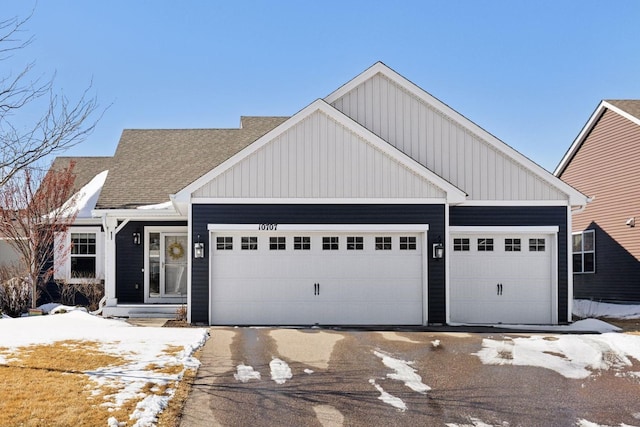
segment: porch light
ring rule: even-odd
[[[194,245],[194,258],[198,259],[203,258],[204,258],[204,243],[200,242],[200,237],[198,234],[198,240]]]
[[[139,232],[134,232],[132,236],[133,238],[133,244],[136,245],[140,245],[141,243],[141,233]]]
[[[437,241],[439,242],[433,244],[432,249],[432,257],[435,259],[442,259],[444,255],[444,247],[441,241]]]

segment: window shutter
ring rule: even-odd
[[[66,280],[69,278],[70,258],[70,247],[69,234],[66,232],[59,232],[54,234],[54,258],[53,262],[54,270],[54,280]]]

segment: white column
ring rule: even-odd
[[[104,248],[105,262],[105,286],[106,306],[117,306],[116,289],[116,244],[115,242],[117,225],[117,218],[109,217],[106,213],[103,219],[103,226],[105,230]]]

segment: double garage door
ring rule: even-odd
[[[210,237],[211,295],[211,324],[278,325],[340,324],[345,325],[423,325],[426,280],[424,242],[427,230],[388,231],[359,231],[327,230],[287,231],[275,225],[259,225],[243,230],[217,230],[213,226]]]
[[[555,265],[556,253],[556,232],[514,232],[513,230],[497,233],[488,230],[482,231],[452,233],[449,243],[450,265],[450,323],[505,324],[547,324],[556,322],[556,269]]]

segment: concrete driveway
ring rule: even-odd
[[[539,367],[483,364],[477,354],[483,347],[483,338],[492,342],[509,341],[515,335],[469,333],[342,331],[314,329],[232,328],[213,328],[202,355],[202,364],[183,413],[181,427],[208,426],[487,426],[545,426],[608,425],[640,425],[640,373],[637,365],[597,371],[585,378],[567,378],[555,371]]]

